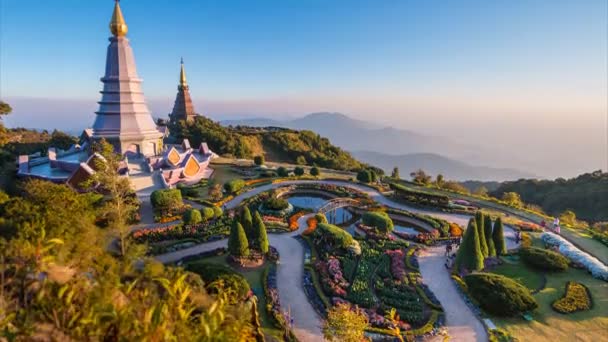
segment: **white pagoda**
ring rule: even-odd
[[[128,29],[118,2],[116,0],[110,26],[112,35],[109,39],[110,43],[107,50],[105,74],[101,79],[103,86],[102,95],[92,128],[85,131],[85,136],[94,141],[104,138],[114,146],[116,152],[132,156],[152,156],[161,154],[164,134],[156,125],[148,109],[141,86],[142,80],[137,76],[135,60],[132,49],[126,36]]]

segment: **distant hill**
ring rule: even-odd
[[[581,175],[575,178],[567,179],[559,178],[555,180],[547,180],[525,179],[502,183],[491,195],[499,198],[506,192],[517,192],[524,202],[538,205],[549,214],[556,216],[568,209],[573,210],[579,218],[592,222],[603,221],[608,221],[608,174],[599,171]]]
[[[428,174],[434,175],[441,174],[447,179],[461,181],[473,179],[483,181],[499,179],[514,179],[535,177],[533,175],[512,169],[507,169],[478,166],[474,166],[439,155],[430,153],[417,153],[401,155],[390,155],[376,152],[364,151],[356,151],[351,154],[356,158],[364,162],[374,165],[383,169],[388,173],[396,166],[400,169],[401,176],[406,177],[409,173],[418,169],[422,169]]]
[[[475,166],[462,161],[485,159],[480,156],[488,152],[479,147],[464,145],[445,138],[424,135],[408,130],[382,126],[374,123],[353,119],[343,114],[322,112],[310,114],[300,118],[282,121],[262,118],[222,121],[222,125],[241,125],[259,127],[271,126],[310,130],[330,139],[332,143],[348,151],[353,152],[356,157],[366,162],[388,170],[395,166],[400,166],[403,172],[421,168],[432,174],[442,173],[447,179],[462,180],[490,180],[499,181],[535,177],[532,173],[514,169],[497,167]]]
[[[248,127],[225,127],[203,116],[198,116],[194,121],[170,126],[172,136],[178,141],[188,138],[193,146],[197,146],[202,142],[206,142],[213,151],[221,155],[229,155],[239,158],[252,158],[258,155],[264,155],[270,161],[313,165],[340,170],[357,170],[367,167],[352,157],[351,154],[332,144],[329,139],[325,138],[314,132],[306,130],[281,129],[263,129]]]

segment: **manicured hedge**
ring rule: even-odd
[[[350,247],[353,243],[353,238],[348,232],[341,228],[337,226],[331,224],[323,223],[319,223],[314,233],[315,239],[319,239],[326,242],[335,247],[342,248],[346,248]]]
[[[575,282],[567,282],[564,296],[552,303],[552,308],[556,311],[565,314],[588,310],[591,309],[592,304],[591,295],[587,288],[583,284]]]
[[[394,225],[392,220],[387,213],[383,212],[367,212],[362,216],[362,221],[364,225],[375,227],[384,233],[388,233],[394,230]]]
[[[242,179],[234,179],[230,181],[229,181],[224,184],[224,188],[228,193],[233,194],[237,192],[242,189],[245,185],[245,181]]]
[[[533,247],[528,247],[526,248],[521,248],[519,252],[520,256],[525,263],[537,269],[548,271],[563,271],[568,269],[568,259],[558,253],[545,249]]]
[[[289,202],[288,201],[281,198],[272,197],[270,198],[264,202],[264,208],[268,210],[277,211],[283,210],[287,208],[289,206]]]
[[[180,189],[162,189],[153,191],[150,198],[152,206],[157,209],[169,209],[177,207],[182,204],[182,195]]]
[[[464,278],[470,295],[478,301],[482,309],[489,313],[499,316],[512,316],[538,308],[537,302],[526,287],[511,279],[501,275],[486,273],[476,273],[468,275]]]

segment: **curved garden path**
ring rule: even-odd
[[[277,283],[282,309],[290,309],[294,320],[294,332],[300,341],[322,341],[321,327],[321,319],[308,301],[302,285],[304,266],[304,249],[294,237],[307,228],[306,215],[298,220],[299,230],[289,233],[275,234],[269,233],[270,244],[277,249],[280,255],[280,264],[277,270]],[[418,258],[422,277],[444,307],[446,314],[446,324],[453,341],[487,341],[487,334],[481,323],[461,298],[444,267],[444,247],[434,247],[429,249]],[[443,213],[415,208],[389,199],[373,188],[347,182],[318,180],[314,181],[294,180],[260,186],[237,196],[225,204],[227,209],[234,209],[244,200],[263,192],[284,186],[311,183],[335,185],[351,188],[362,192],[378,203],[394,208],[444,219],[466,227],[470,216],[466,215]],[[227,239],[202,244],[181,250],[156,256],[156,259],[164,263],[176,262],[184,257],[227,246]],[[508,246],[514,246],[513,231],[506,227],[505,232]]]

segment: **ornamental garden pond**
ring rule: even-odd
[[[229,289],[230,301],[246,301],[253,296],[257,299],[256,314],[267,340],[296,340],[300,317],[291,313],[291,298],[282,298],[277,286],[277,271],[281,266],[281,256],[268,238],[278,234],[298,241],[302,251],[303,269],[293,271],[293,276],[301,277],[301,286],[311,309],[310,315],[317,315],[319,323],[335,305],[344,304],[362,313],[367,320],[366,335],[374,340],[420,340],[450,336],[450,322],[446,320],[446,311],[464,305],[483,326],[483,336],[475,335],[477,339],[497,341],[568,339],[580,332],[591,341],[602,336],[601,330],[608,327],[608,272],[605,265],[560,236],[524,221],[518,222],[511,216],[481,208],[450,206],[451,200],[386,180],[369,183],[352,180],[328,180],[321,177],[293,176],[289,172],[285,176],[222,179],[225,183],[217,194],[217,185],[205,183],[155,191],[151,197],[157,223],[132,231],[133,239],[148,244],[148,253],[162,260],[164,256],[171,256],[171,261],[201,276],[208,291],[213,292],[220,286]],[[442,261],[433,267],[441,269],[450,285],[457,289],[457,298],[448,298],[442,293],[435,293],[436,284],[425,282],[424,274],[430,265],[431,256],[439,256]]]

